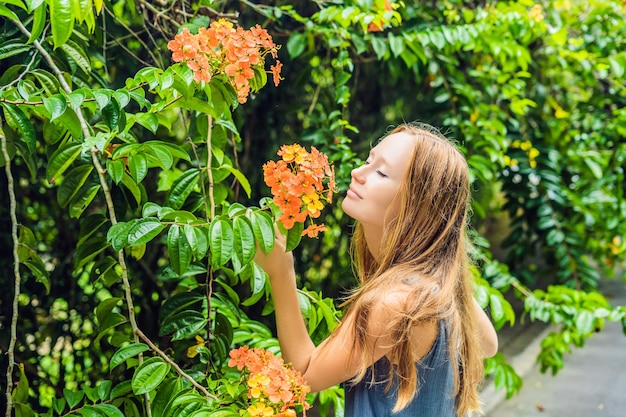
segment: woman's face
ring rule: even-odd
[[[410,160],[413,156],[416,138],[405,132],[398,132],[388,136],[372,149],[365,164],[353,170],[351,174],[352,180],[342,205],[344,212],[365,226],[374,226],[383,227],[386,221],[394,218],[398,213],[399,200],[395,198],[400,186],[405,179],[405,174],[409,166]]]

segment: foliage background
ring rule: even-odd
[[[499,326],[514,326],[524,319],[555,323],[557,330],[544,340],[539,360],[544,370],[558,371],[564,364],[564,354],[602,328],[605,320],[626,322],[624,307],[614,306],[596,290],[601,279],[617,279],[626,250],[624,193],[626,32],[624,4],[620,1],[392,2],[373,0],[266,2],[153,2],[143,1],[13,0],[0,2],[0,87],[2,156],[0,220],[1,271],[0,368],[7,370],[6,394],[17,414],[79,412],[112,415],[119,409],[126,415],[211,413],[228,403],[237,408],[237,379],[222,368],[229,348],[244,343],[278,349],[271,335],[271,303],[262,273],[235,263],[248,256],[253,237],[241,220],[241,209],[257,205],[268,192],[261,179],[261,167],[284,142],[318,147],[334,161],[340,189],[345,190],[351,169],[388,127],[414,119],[439,126],[463,148],[473,172],[477,296]],[[194,29],[221,17],[247,28],[257,23],[269,30],[280,49],[284,79],[278,87],[265,86],[240,106],[217,79],[210,99],[204,89],[186,83],[185,72],[172,72],[167,42],[185,25]],[[304,240],[296,247],[303,305],[312,334],[318,340],[336,323],[334,303],[353,282],[347,251],[351,225],[334,204],[324,211],[328,231],[318,240]],[[522,383],[501,354],[486,363],[498,386],[512,396]],[[215,224],[239,229],[240,245],[220,259],[213,257],[228,236],[210,237]],[[333,389],[319,396],[316,409],[341,413],[341,391]],[[202,242],[171,237],[186,224],[207,234],[204,254]],[[208,399],[159,354],[159,350],[220,400]],[[129,240],[129,230],[110,229],[116,223],[146,222],[152,228]],[[112,220],[95,161],[110,169],[104,175],[117,218]],[[144,143],[126,155],[106,156],[106,145]],[[207,208],[209,172],[214,174],[216,213]],[[197,358],[187,358],[186,349],[197,344],[196,335],[207,341]],[[196,169],[194,184],[181,191],[179,179]],[[19,275],[14,270],[13,249],[19,239]],[[162,379],[141,380],[146,370],[159,371]],[[516,313],[507,300],[522,300],[525,311]],[[158,207],[169,207],[181,213],[174,221]],[[158,155],[148,162],[140,155]]]

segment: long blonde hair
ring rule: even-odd
[[[447,320],[449,332],[449,353],[454,372],[454,393],[459,417],[480,409],[477,388],[483,376],[483,357],[477,335],[478,331],[473,312],[473,279],[469,266],[467,230],[467,215],[470,197],[469,170],[465,158],[455,146],[431,126],[419,124],[402,124],[390,133],[404,132],[416,137],[415,149],[406,176],[396,197],[400,202],[399,214],[385,225],[379,259],[374,259],[367,246],[362,226],[357,224],[352,242],[352,254],[360,284],[347,300],[354,318],[356,343],[363,354],[358,363],[362,364],[353,382],[363,379],[373,356],[374,346],[368,342],[366,328],[368,312],[383,292],[410,285],[406,308],[391,317],[389,327],[394,345],[386,355],[391,365],[387,388],[395,377],[398,382],[398,394],[394,412],[404,409],[420,389],[411,340],[411,329],[417,324],[440,320]]]

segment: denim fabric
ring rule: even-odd
[[[345,417],[457,417],[456,410],[456,401],[452,394],[454,387],[454,376],[448,353],[448,336],[445,323],[442,319],[439,324],[439,333],[433,345],[428,353],[420,362],[416,363],[419,382],[419,391],[410,404],[404,409],[397,413],[392,413],[396,400],[397,385],[393,383],[389,391],[385,394],[389,367],[389,361],[384,357],[374,364],[375,382],[371,383],[371,371],[357,384],[346,383]]]

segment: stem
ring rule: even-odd
[[[2,152],[5,162],[5,166],[10,204],[11,233],[13,242],[13,252],[14,262],[15,290],[12,307],[13,307],[10,333],[11,333],[8,351],[7,381],[6,392],[7,402],[6,417],[11,417],[13,404],[12,399],[13,381],[12,377],[15,360],[14,352],[17,339],[17,333],[18,311],[19,305],[18,301],[20,293],[21,281],[21,277],[19,269],[19,256],[18,252],[19,242],[17,232],[16,201],[14,190],[14,181],[11,170],[11,163],[6,144],[6,138],[4,134],[0,134],[0,139]],[[0,117],[0,132],[2,132],[2,120]]]
[[[180,376],[186,379],[196,388],[203,393],[207,397],[218,401],[218,397],[208,392],[206,388],[198,383],[189,375],[182,370],[179,365],[170,358],[161,350],[139,329],[136,330],[136,335],[142,340],[155,352],[161,357],[169,364],[173,367]]]
[[[122,270],[122,278],[129,319],[133,333],[135,342],[139,342],[138,335],[139,329],[134,310],[134,304],[132,296],[131,286],[128,277],[128,271],[123,250],[120,250],[117,254],[119,263]],[[105,177],[106,171],[102,166],[97,156],[99,151],[96,147],[91,150],[92,156],[92,162],[95,167],[99,177],[100,183],[102,187],[109,213],[109,217],[113,226],[117,223],[116,215],[110,189]],[[150,398],[148,392],[143,396],[146,404],[146,410],[148,417],[152,416],[151,415]],[[139,361],[140,365],[143,361],[143,355],[139,354]]]
[[[208,195],[210,204],[210,215],[209,219],[213,220],[215,213],[215,204],[213,192],[214,190],[214,185],[212,171],[212,148],[211,144],[212,128],[212,116],[208,114],[208,122],[207,145],[207,171],[209,186],[209,191]]]
[[[209,189],[208,194],[210,204],[209,221],[213,220],[215,216],[214,186],[212,171],[212,116],[208,114],[207,150],[207,172]],[[212,308],[211,304],[213,277],[213,266],[209,263],[207,270],[207,286],[206,290],[207,302],[207,307],[209,318]],[[209,335],[211,330],[209,324]]]

